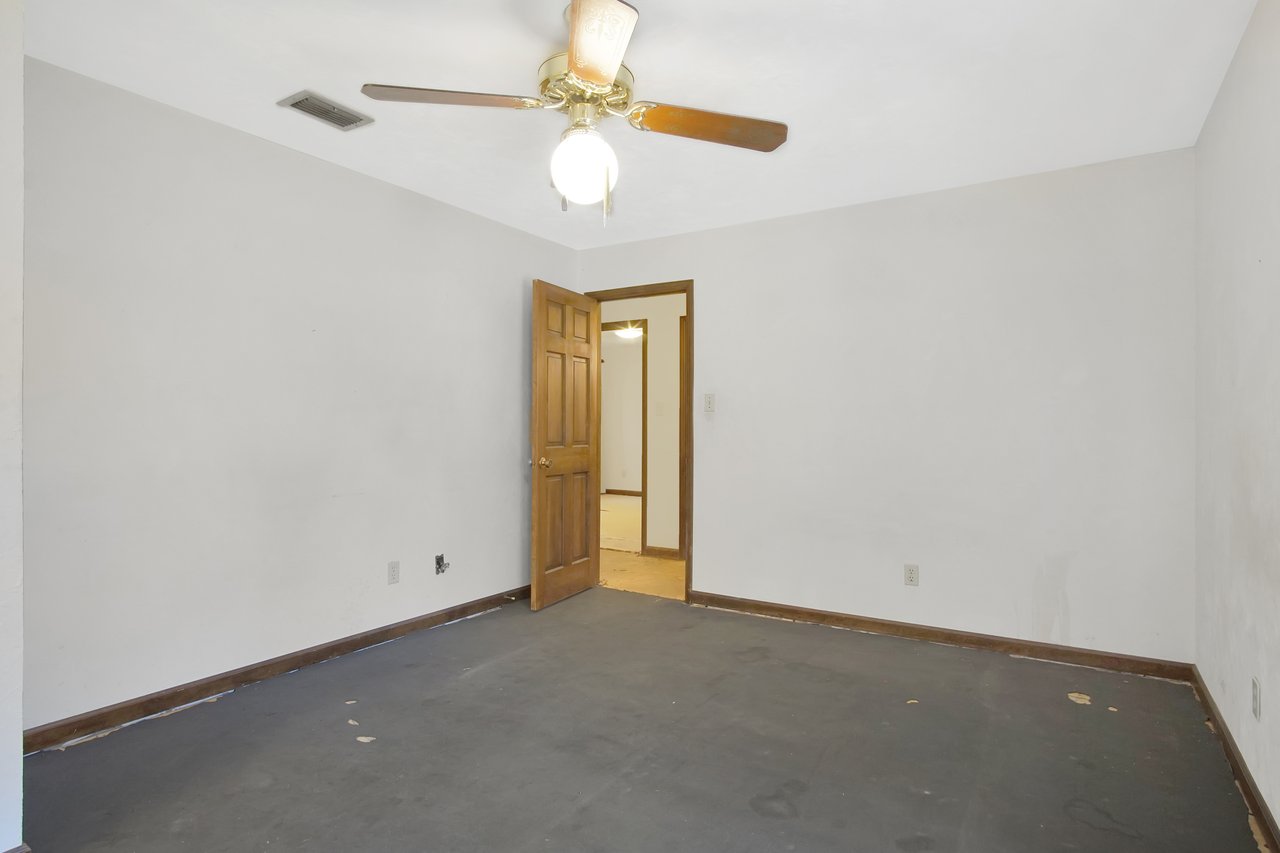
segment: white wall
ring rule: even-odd
[[[23,221],[23,7],[21,0],[0,0],[0,743],[0,850],[9,850],[21,843],[22,766],[21,761],[23,642],[22,435]]]
[[[695,393],[716,392],[719,411],[696,415],[696,589],[773,601],[1177,660],[1193,659],[1195,421],[1193,155],[1186,151],[574,255],[571,251],[41,63],[29,63],[27,372],[28,727],[527,582],[528,279],[536,275],[583,291],[693,277],[699,297]],[[651,505],[650,545],[676,547],[678,511],[661,533]],[[678,446],[678,399],[659,414],[651,376],[650,428],[667,415]],[[902,563],[922,565],[922,587],[902,586]],[[385,586],[385,562],[402,560],[404,581]],[[606,303],[606,319],[639,316],[627,303]],[[426,566],[443,550],[454,567],[438,578]],[[678,459],[666,478],[678,507]],[[650,316],[651,370],[659,330]]]
[[[1198,143],[1198,532],[1197,663],[1269,806],[1280,815],[1280,468],[1280,0],[1261,0]],[[1251,679],[1259,678],[1264,692],[1262,721],[1251,716]]]
[[[27,726],[35,725],[528,583],[528,483],[529,289],[533,276],[574,286],[573,252],[406,191],[33,60],[28,64],[27,319]],[[386,562],[402,563],[402,583],[386,585]],[[440,577],[428,566],[441,551],[453,566]]]
[[[1180,151],[968,188],[582,253],[579,280],[590,290],[692,277],[698,294],[694,394],[717,393],[717,413],[695,413],[694,588],[703,591],[1111,651],[1191,661],[1194,647],[1194,292],[1193,153]],[[921,587],[903,587],[903,564],[921,565]]]
[[[642,489],[643,429],[643,338],[624,339],[609,331],[601,335],[601,351],[603,362],[601,370],[601,488],[638,492]]]
[[[600,303],[602,322],[643,319],[648,321],[648,475],[646,505],[646,546],[676,550],[679,546],[679,322],[679,318],[685,314],[685,297],[682,293]],[[596,286],[596,280],[580,279],[581,289],[589,291],[605,289],[613,284]]]

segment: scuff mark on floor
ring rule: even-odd
[[[926,853],[934,850],[936,846],[936,842],[933,837],[925,835],[919,834],[902,838],[895,840],[895,845],[899,851],[903,851],[903,853]]]
[[[804,793],[809,786],[798,780],[790,780],[785,782],[772,794],[753,797],[749,802],[750,807],[760,816],[769,818],[792,819],[798,817],[799,811],[793,799],[794,795]]]
[[[1271,853],[1271,849],[1264,834],[1260,823],[1254,814],[1250,813],[1248,816],[1249,825],[1260,853]]]
[[[1268,838],[1263,829],[1253,810],[1251,801],[1244,788],[1239,778],[1235,780],[1236,787],[1244,803],[1247,813],[1248,822],[1256,844],[1260,853],[1273,853],[1273,849],[1268,842]]]
[[[1116,668],[1099,666],[1070,661],[1059,660],[1031,655],[1008,653],[1008,658],[1090,670],[1114,676],[1117,672]],[[1125,673],[1128,677],[1124,679],[1124,683],[1130,683],[1128,678],[1135,678],[1158,681],[1185,686],[1194,690],[1194,686],[1185,678],[1161,676],[1152,674],[1134,673]],[[979,647],[945,643],[941,645],[949,645],[966,648],[979,648]]]
[[[90,733],[38,751],[57,751],[61,752],[71,747],[97,740],[139,723],[169,716],[202,704],[214,703],[224,696],[231,694],[235,690],[229,690],[221,693],[149,715],[123,724],[99,731]]]
[[[1143,835],[1135,829],[1118,820],[1108,811],[1093,803],[1083,799],[1077,798],[1067,802],[1064,807],[1065,814],[1072,820],[1100,831],[1122,835],[1134,839],[1142,839]]]
[[[1092,700],[1090,695],[1078,692],[1071,692],[1067,694],[1067,698],[1071,701],[1079,705],[1092,705]]]

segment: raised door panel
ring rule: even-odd
[[[560,475],[548,475],[543,480],[544,509],[542,530],[544,539],[542,566],[543,572],[552,572],[563,568],[565,564],[564,555],[564,544],[565,498],[564,477]]]
[[[590,379],[591,374],[589,358],[574,356],[572,363],[571,400],[571,419],[572,430],[571,435],[572,445],[577,448],[587,447],[591,446],[592,428],[592,409],[593,397]]]
[[[565,401],[565,354],[557,352],[546,352],[544,356],[545,364],[545,441],[547,448],[563,448],[566,444]]]

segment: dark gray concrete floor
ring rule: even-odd
[[[688,607],[677,602],[597,588],[535,615],[524,602],[239,690],[232,695],[74,747],[30,756],[26,763],[26,836],[35,853],[99,851],[806,851],[1029,853],[1036,851],[1256,853],[1244,808],[1223,753],[1189,686],[982,652]],[[1091,695],[1091,706],[1068,701],[1072,691]]]

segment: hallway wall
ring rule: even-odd
[[[643,339],[623,340],[608,330],[601,335],[601,421],[601,488],[640,492],[642,488],[643,430]]]
[[[646,528],[646,546],[675,550],[679,548],[679,425],[680,403],[679,319],[685,312],[683,294],[601,302],[602,322],[644,319],[648,321],[648,485]],[[591,279],[582,279],[579,284],[584,291],[599,290]]]

